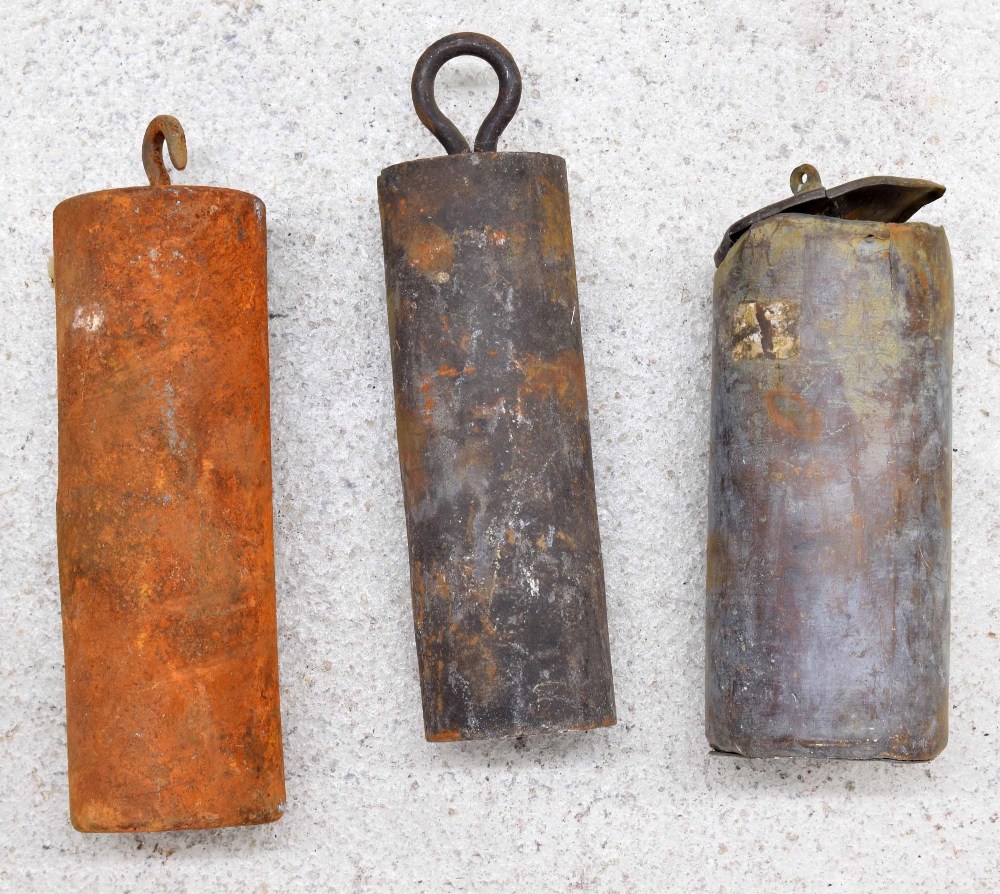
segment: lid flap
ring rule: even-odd
[[[714,258],[717,268],[739,238],[755,224],[780,213],[810,214],[852,220],[866,220],[890,223],[903,223],[925,205],[941,197],[946,188],[929,180],[882,176],[869,177],[848,182],[828,190],[823,187],[818,171],[812,165],[804,164],[793,170],[790,180],[793,196],[758,210],[740,219],[728,228]]]

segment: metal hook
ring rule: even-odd
[[[163,145],[165,140],[174,169],[183,170],[187,163],[187,151],[185,135],[182,126],[174,116],[161,115],[152,119],[147,128],[142,142],[142,162],[151,186],[170,186],[171,180],[163,159]]]
[[[469,55],[483,59],[490,64],[498,76],[499,90],[497,100],[479,128],[475,142],[475,151],[495,152],[499,137],[516,113],[520,99],[522,86],[520,72],[510,52],[494,39],[478,33],[456,33],[438,40],[424,51],[415,67],[412,80],[412,99],[419,119],[442,144],[449,155],[470,152],[469,143],[456,126],[440,110],[434,97],[434,80],[441,67],[448,61],[458,56]]]
[[[802,193],[812,191],[823,187],[819,172],[815,167],[809,164],[802,164],[795,168],[790,177],[790,184],[793,195],[798,195]]]

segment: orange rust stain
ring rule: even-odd
[[[800,395],[792,392],[777,390],[771,390],[765,393],[765,405],[769,416],[781,429],[791,435],[809,440],[817,440],[822,431],[823,421],[821,414]]]
[[[578,731],[615,726],[617,722],[617,720],[614,714],[608,714],[596,720],[568,727],[569,730]]]
[[[497,230],[485,225],[484,231],[488,240],[493,244],[497,246],[502,246],[506,244],[508,240],[507,233],[502,230]]]
[[[586,388],[584,364],[582,354],[577,351],[569,350],[560,353],[550,360],[531,355],[526,356],[520,364],[524,375],[524,381],[520,392],[522,397],[530,397],[538,399],[554,396],[560,401],[567,401],[576,405],[577,412],[583,412],[585,405]]]
[[[436,707],[438,715],[443,714],[445,706],[444,701],[444,685],[438,685],[438,694],[436,700]],[[446,671],[445,662],[443,657],[439,657],[436,662],[437,676],[439,681],[444,681],[446,677]]]
[[[425,397],[423,405],[423,416],[425,420],[429,420],[431,413],[437,405],[431,393],[434,383],[433,377],[427,377],[421,383],[419,387],[420,391],[424,393]]]
[[[426,740],[430,742],[452,742],[462,740],[464,734],[459,730],[452,730],[440,730],[436,732],[430,732],[426,733]]]
[[[475,372],[476,368],[474,365],[467,365],[460,371],[455,367],[444,364],[438,367],[437,376],[443,378],[456,378],[462,375],[469,375]]]
[[[440,227],[428,221],[418,219],[410,220],[403,218],[400,224],[399,238],[409,264],[426,277],[437,282],[445,281],[450,275],[454,262],[454,244],[452,238]]]

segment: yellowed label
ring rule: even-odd
[[[778,300],[769,302],[756,301],[740,302],[735,309],[733,324],[733,360],[762,359],[793,359],[799,356],[799,341],[797,333],[800,306],[794,302]]]

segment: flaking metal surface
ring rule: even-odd
[[[250,194],[224,189],[172,186],[106,190],[69,199],[54,209],[54,229],[59,418],[58,544],[65,652],[71,821],[82,831],[148,831],[262,823],[280,818],[284,799],[278,684],[272,524],[266,287],[266,230],[264,204]],[[162,183],[153,164],[149,179]]]
[[[951,260],[944,230],[921,223],[895,224],[783,213],[756,224],[729,253],[716,273],[715,288],[707,606],[706,725],[712,747],[753,757],[801,754],[845,758],[931,759],[947,740],[951,465],[951,356],[953,313]]]

